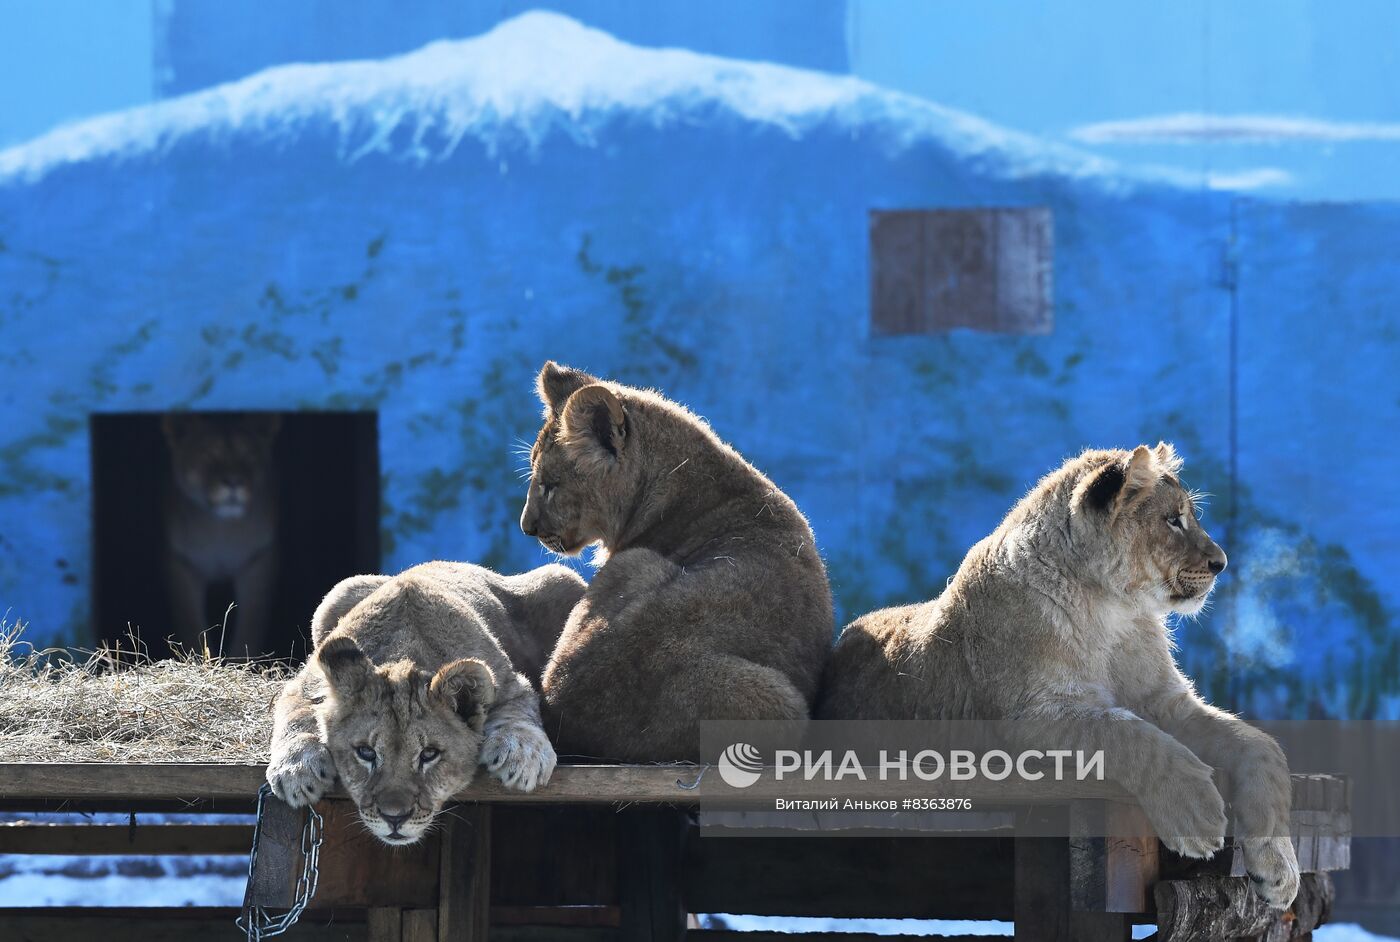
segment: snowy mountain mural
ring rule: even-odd
[[[379,468],[378,547],[385,570],[446,556],[513,570],[540,563],[542,551],[515,526],[524,492],[513,448],[538,428],[532,374],[549,356],[635,384],[653,384],[691,405],[796,499],[811,517],[844,616],[937,593],[972,544],[1039,475],[1079,448],[1172,440],[1186,457],[1188,482],[1214,494],[1206,520],[1233,559],[1213,612],[1178,628],[1182,660],[1209,696],[1254,716],[1400,716],[1399,504],[1385,498],[1397,455],[1400,334],[1384,315],[1400,303],[1400,205],[1276,203],[1191,187],[1169,172],[1124,168],[853,77],[626,43],[555,13],[525,13],[472,40],[442,41],[391,59],[274,67],[242,80],[65,127],[0,155],[0,608],[29,623],[29,639],[74,645],[125,629],[91,602],[108,564],[93,556],[95,479],[105,473],[91,423],[111,414],[236,409],[374,414]],[[1051,221],[1033,240],[1039,282],[1006,288],[1035,295],[1038,326],[889,329],[879,273],[902,264],[880,240],[881,213],[958,210],[966,233],[997,219]]]

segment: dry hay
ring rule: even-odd
[[[188,652],[168,660],[155,661],[136,650],[106,649],[84,654],[61,649],[39,650],[21,640],[22,626],[0,622],[0,762],[202,762],[235,763],[265,762],[271,733],[271,702],[290,672],[285,662],[230,661],[205,652]]]

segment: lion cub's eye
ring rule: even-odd
[[[356,755],[363,761],[367,763],[372,764],[376,761],[377,755],[376,751],[369,745],[360,745],[355,748]]]
[[[1179,514],[1166,517],[1166,520],[1173,529],[1184,531],[1186,529],[1185,518],[1184,514]]]
[[[555,484],[540,482],[539,485],[541,497],[547,499],[551,496],[555,488]]]
[[[438,758],[442,752],[438,749],[429,747],[421,751],[420,756],[420,764],[425,766]]]

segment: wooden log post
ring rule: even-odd
[[[1303,875],[1298,898],[1288,911],[1273,910],[1251,890],[1248,878],[1204,875],[1182,880],[1161,881],[1155,889],[1158,918],[1158,936],[1161,942],[1279,942],[1304,939],[1329,917],[1334,893],[1330,875],[1324,872]]]
[[[1071,904],[1074,911],[1143,914],[1152,912],[1151,886],[1158,880],[1160,869],[1159,842],[1146,815],[1135,805],[1111,801],[1078,801],[1071,804],[1070,820]]]
[[[1070,808],[1046,806],[1032,809],[1025,813],[1022,830],[1028,833],[1016,835],[1013,895],[1015,938],[1018,942],[1124,942],[1131,938],[1132,918],[1124,913],[1075,909],[1074,856],[1071,851],[1071,839],[1067,836],[1070,823]],[[1105,892],[1101,880],[1100,897]],[[1081,901],[1089,889],[1080,893]]]
[[[680,942],[685,938],[687,913],[681,895],[681,867],[685,836],[689,826],[689,814],[672,807],[634,807],[618,812],[618,878],[621,942]]]
[[[459,806],[446,812],[451,816],[444,832],[441,850],[436,935],[437,942],[485,942],[488,933],[490,912],[491,838],[491,805],[478,803]],[[409,936],[406,932],[403,942],[428,942],[426,935]]]
[[[397,907],[375,907],[366,911],[367,936],[368,942],[402,942],[402,915],[404,911]]]
[[[403,909],[401,916],[401,942],[437,942],[438,936],[439,911],[435,909]]]
[[[245,913],[254,908],[285,909],[292,906],[298,878],[302,871],[302,833],[307,814],[306,810],[293,808],[270,794],[265,803],[259,829],[256,868],[251,875],[245,892],[244,907]]]

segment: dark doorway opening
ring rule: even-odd
[[[263,653],[304,658],[309,648],[310,616],[323,595],[341,578],[380,570],[377,413],[370,412],[207,412],[94,414],[90,419],[94,529],[94,630],[99,641],[128,647],[133,631],[154,658],[169,655],[172,640],[189,646],[191,621],[207,631],[195,644],[233,656]],[[250,611],[261,627],[239,622]],[[229,604],[239,602],[226,620]]]

